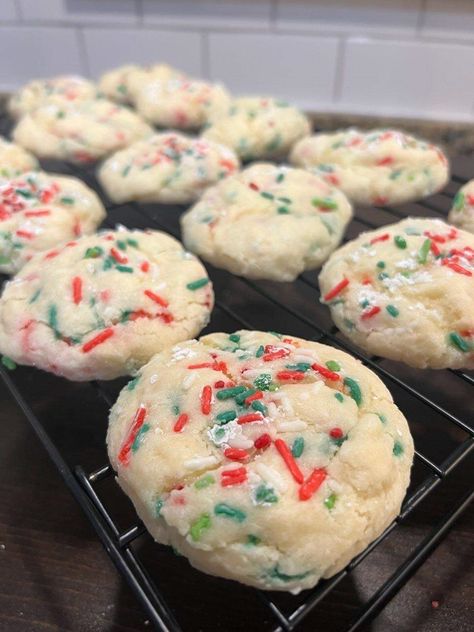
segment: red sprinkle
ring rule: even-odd
[[[281,381],[288,381],[295,382],[303,380],[305,376],[304,372],[298,371],[281,371],[276,374],[277,379]]]
[[[441,252],[436,244],[434,240],[431,240],[430,246],[430,250],[434,256],[438,256],[442,253]]]
[[[56,250],[52,250],[45,255],[45,259],[50,259],[56,257],[59,253],[60,252]]]
[[[252,182],[250,183],[249,184],[249,188],[251,188],[253,190],[258,191],[259,189],[258,185]]]
[[[28,231],[22,230],[17,230],[16,233],[17,236],[22,237],[26,239],[33,239],[34,237],[34,233]]]
[[[384,234],[373,238],[370,242],[372,244],[379,242],[382,242],[388,240],[390,237],[391,236],[387,233]]]
[[[455,272],[459,274],[462,274],[466,276],[472,276],[472,272],[463,267],[456,263],[449,260],[449,259],[445,259],[442,261],[442,265],[446,266],[453,270]]]
[[[114,335],[114,330],[111,328],[107,328],[100,333],[96,336],[87,342],[82,346],[82,352],[87,353],[93,349],[97,346],[103,343],[107,340]]]
[[[323,298],[324,301],[327,302],[331,300],[336,296],[345,288],[349,285],[349,279],[345,278],[339,282],[335,287],[326,294]]]
[[[211,410],[212,390],[211,385],[207,385],[203,387],[201,395],[201,409],[202,413],[206,415],[210,414]]]
[[[361,314],[361,319],[364,320],[370,319],[381,311],[381,308],[378,306],[373,306]]]
[[[249,456],[248,452],[244,449],[232,448],[228,448],[224,450],[224,456],[230,460],[238,461],[242,461],[246,460]]]
[[[339,374],[328,369],[327,368],[316,363],[314,363],[311,367],[313,370],[317,372],[325,378],[328,379],[332,381],[336,381],[340,379],[340,378]]]
[[[263,361],[267,362],[282,358],[288,356],[290,352],[284,348],[279,348],[273,345],[266,345],[264,349],[265,353],[262,357]]]
[[[168,301],[163,298],[152,291],[147,289],[148,290],[144,290],[144,294],[149,298],[161,306],[166,307],[169,305]]]
[[[367,277],[363,279],[362,282],[363,285],[371,285],[372,283],[372,279],[371,279]]]
[[[229,470],[225,470],[221,472],[221,486],[225,487],[228,486],[240,485],[247,480],[247,471],[245,467],[242,467]]]
[[[241,425],[254,422],[263,420],[263,416],[260,412],[257,412],[253,413],[249,413],[238,417],[237,422],[240,426]]]
[[[387,156],[377,161],[376,165],[379,166],[384,166],[392,164],[394,159],[390,156]]]
[[[258,391],[253,394],[247,397],[244,402],[246,406],[249,406],[253,401],[258,400],[263,398],[263,393],[262,391]]]
[[[178,418],[173,428],[174,432],[181,432],[181,431],[187,423],[189,419],[189,415],[185,413],[182,413]]]
[[[148,261],[145,261],[141,263],[140,268],[143,272],[148,272],[150,267],[150,265]]]
[[[226,363],[221,361],[219,362],[215,361],[213,362],[206,362],[192,365],[188,365],[188,369],[195,370],[193,369],[209,368],[215,371],[222,372],[227,372],[228,370]]]
[[[281,439],[276,439],[274,443],[276,448],[280,454],[284,461],[291,474],[297,483],[302,484],[304,480],[304,477],[301,471],[292,454],[290,449],[286,443]]]
[[[118,461],[124,465],[128,465],[130,458],[130,454],[131,448],[140,429],[144,422],[147,412],[145,406],[140,406],[136,412],[128,435],[122,446],[118,455]]]
[[[82,281],[80,277],[74,277],[72,281],[73,302],[77,305],[81,302],[82,298]]]
[[[222,380],[221,380],[214,382],[214,386],[217,390],[218,389],[224,388],[225,384],[226,383]]]
[[[110,251],[111,256],[120,264],[124,264],[128,262],[128,258],[125,256],[120,254],[116,249],[112,247]]]
[[[343,437],[345,435],[344,434],[341,428],[337,427],[335,427],[331,429],[329,433],[330,436],[335,439],[339,439]]]
[[[269,447],[271,443],[271,437],[268,433],[264,433],[255,439],[254,443],[254,447],[259,450],[263,450]]]
[[[27,211],[24,213],[26,218],[27,217],[37,217],[48,216],[52,213],[48,210],[39,210],[35,211]]]
[[[315,468],[306,481],[301,486],[299,490],[299,497],[301,501],[305,501],[310,499],[323,483],[327,475],[326,470],[322,468]]]

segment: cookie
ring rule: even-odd
[[[242,160],[284,158],[294,143],[310,133],[310,123],[304,114],[296,108],[290,106],[285,102],[269,98],[247,98],[235,99],[224,116],[215,116],[204,133],[205,137],[228,146],[233,149]]]
[[[176,203],[186,203],[194,201],[200,196],[204,189],[226,176],[235,172],[239,167],[239,160],[231,150],[224,146],[205,139],[187,137],[181,134],[171,132],[167,133],[157,134],[145,140],[139,141],[129,147],[114,154],[102,164],[98,172],[98,178],[110,199],[116,202],[135,200],[145,202]]]
[[[338,245],[352,216],[352,208],[345,195],[310,172],[298,169],[262,163],[256,164],[208,189],[194,207],[181,218],[183,240],[187,247],[214,265],[244,277],[282,281],[292,281],[304,270],[318,267]]]
[[[400,222],[361,235],[332,254],[324,266],[319,277],[322,300],[329,306],[334,322],[346,336],[369,353],[403,362],[417,368],[474,368],[474,235],[452,227],[440,220],[408,218]]]
[[[103,99],[92,101],[62,105],[52,102],[43,105],[22,118],[13,131],[13,137],[15,141],[41,158],[56,159],[79,163],[91,162],[129,145],[133,142],[151,135],[153,131],[137,114],[122,106]]]
[[[157,542],[170,545],[202,571],[264,589],[297,592],[314,586],[320,579],[333,576],[384,531],[398,513],[408,485],[414,447],[407,422],[381,380],[354,358],[334,348],[300,339],[253,331],[240,331],[231,335],[220,333],[183,343],[156,355],[122,391],[110,414],[107,442],[109,456],[123,490],[130,496],[141,519]]]
[[[452,208],[450,211],[448,218],[449,222],[469,232],[474,233],[474,180],[471,180],[464,185],[457,193],[454,199]]]
[[[20,364],[32,365],[72,380],[111,379],[134,372],[160,350],[198,334],[208,321],[213,302],[212,288],[204,268],[196,258],[184,251],[180,243],[163,233],[154,231],[142,232],[123,230],[109,231],[69,242],[63,246],[34,256],[6,286],[0,301],[0,351]]]
[[[8,103],[8,109],[11,116],[17,119],[29,113],[41,105],[46,101],[53,101],[61,105],[65,103],[75,103],[95,99],[97,95],[97,89],[94,83],[82,77],[71,75],[69,76],[60,76],[48,79],[35,80],[28,83],[13,94]]]
[[[138,72],[141,70],[140,66],[128,64],[104,73],[100,78],[98,82],[99,91],[107,98],[121,104],[130,104],[130,95],[128,87],[128,81],[131,74]]]
[[[330,183],[340,188],[355,204],[383,206],[402,203],[423,198],[437,192],[445,186],[449,177],[449,167],[447,159],[440,148],[397,130],[373,130],[365,133],[354,128],[327,134],[316,134],[297,143],[291,152],[290,161],[297,166],[311,169]]]
[[[37,169],[39,166],[38,162],[34,156],[18,145],[15,144],[8,141],[4,138],[0,136],[0,178],[12,178],[24,172]]]
[[[184,130],[195,130],[204,126],[212,117],[220,115],[226,111],[230,103],[230,96],[223,86],[198,80],[181,75],[172,74],[165,76],[161,73],[151,72],[149,76],[136,75],[130,83],[130,90],[134,106],[144,119],[153,124],[163,128],[172,128]]]
[[[77,178],[37,171],[26,173],[14,179],[0,181],[0,272],[11,274],[16,272],[37,252],[47,250],[84,234],[89,234],[94,232],[105,216],[105,210],[96,193]]]

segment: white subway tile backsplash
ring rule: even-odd
[[[209,62],[211,79],[224,81],[236,94],[253,94],[272,95],[289,100],[304,107],[310,104],[315,108],[326,105],[331,101],[334,87],[338,42],[335,38],[323,37],[309,37],[297,35],[255,34],[211,34],[209,36]]]
[[[423,0],[275,0],[277,4],[276,22],[278,28],[286,28],[308,30],[351,32],[358,34],[372,33],[379,31],[392,31],[415,32]]]
[[[371,113],[410,115],[417,113],[422,117],[431,118],[452,116],[453,120],[459,117],[464,118],[472,113],[473,94],[472,87],[472,68],[474,64],[474,47],[442,43],[389,41],[354,38],[346,42],[339,110],[347,104],[347,111],[353,108]]]
[[[138,7],[137,0],[17,0],[20,4],[22,15],[24,20],[56,21],[66,23],[94,23],[111,24],[136,23],[138,19]]]
[[[15,0],[1,0],[0,5],[0,25],[2,20],[9,21],[14,20],[18,18],[17,8],[16,7]]]
[[[143,19],[146,24],[154,24],[162,26],[186,26],[209,28],[259,28],[268,26],[270,20],[271,4],[270,0],[143,0]]]
[[[184,31],[137,29],[111,29],[85,28],[83,34],[88,66],[92,75],[97,76],[104,71],[126,63],[144,63],[165,62],[189,73],[198,76],[202,74],[202,38],[201,34]]]
[[[474,39],[474,4],[473,0],[448,0],[427,0],[422,21],[421,34],[426,35],[444,36],[454,39],[462,37],[463,38]]]
[[[82,66],[75,30],[70,28],[26,27],[1,26],[0,31],[0,40],[2,48],[8,52],[0,56],[0,88],[5,90],[17,87],[26,81],[35,78],[55,75],[62,73],[71,73],[82,74],[84,70]]]

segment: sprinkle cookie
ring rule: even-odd
[[[66,103],[77,103],[83,101],[96,99],[97,93],[97,88],[92,82],[82,77],[81,76],[60,76],[49,79],[31,81],[17,91],[10,99],[8,105],[9,112],[13,118],[18,119],[22,116],[29,113],[41,105],[46,101],[54,101],[60,105]]]
[[[205,139],[192,138],[176,133],[163,133],[135,143],[129,147],[112,155],[101,167],[98,173],[98,178],[110,199],[116,202],[132,200],[147,202],[176,203],[187,203],[196,200],[205,188],[237,170],[239,166],[239,160],[231,150],[224,146]]]
[[[18,145],[15,144],[8,141],[4,138],[0,136],[0,179],[7,178],[12,178],[22,173],[36,169],[39,167],[38,162],[34,156]]]
[[[365,233],[333,253],[323,268],[319,278],[322,299],[329,307],[334,321],[344,334],[369,353],[404,362],[417,368],[474,368],[474,235],[448,225],[440,220],[408,218],[398,223]]]
[[[310,168],[330,183],[340,188],[356,204],[381,206],[404,203],[431,195],[444,187],[449,177],[449,165],[443,152],[437,147],[396,130],[375,130],[365,133],[355,129],[326,134],[318,134],[302,140],[294,147],[289,160],[297,166]]]
[[[451,223],[469,232],[474,233],[474,180],[472,180],[467,183],[459,190],[454,199],[453,206],[449,214],[448,219]]]
[[[220,333],[182,343],[155,356],[123,390],[111,411],[107,440],[109,457],[123,489],[130,497],[141,518],[156,541],[172,546],[200,570],[264,589],[297,592],[337,573],[391,523],[398,513],[408,485],[414,447],[406,420],[377,376],[348,354],[320,344],[257,331],[240,331],[231,335]]]
[[[139,74],[135,76],[130,84],[130,90],[132,97],[132,101],[137,111],[149,122],[160,127],[187,130],[198,129],[204,126],[211,118],[222,114],[228,109],[230,102],[230,96],[223,86],[193,79],[183,75],[172,74],[163,78],[162,74],[152,70],[148,77]]]
[[[105,216],[105,210],[96,193],[77,178],[41,172],[29,172],[15,179],[0,181],[0,271],[6,273],[16,273],[37,251],[43,251],[86,234],[94,232]]]
[[[338,245],[346,227],[352,216],[351,206],[344,194],[327,184],[315,175],[303,170],[261,163],[256,164],[208,189],[195,206],[181,218],[183,239],[188,248],[213,264],[245,277],[283,281],[292,281],[304,270],[318,267]]]
[[[249,98],[236,99],[231,105],[225,116],[215,117],[204,134],[208,138],[231,147],[239,156],[243,160],[282,158],[286,156],[291,147],[294,143],[310,133],[310,123],[303,113],[296,108],[290,106],[285,102],[269,98]]]
[[[59,159],[79,163],[91,162],[129,145],[133,142],[151,135],[153,131],[138,115],[126,108],[104,99],[79,103],[60,105],[53,102],[43,105],[21,119],[13,131],[13,137],[15,141],[41,158]]]
[[[207,323],[213,304],[212,287],[201,262],[183,250],[181,244],[166,234],[154,231],[143,232],[123,230],[110,231],[69,242],[61,247],[36,255],[5,288],[0,301],[0,351],[17,363],[35,366],[72,380],[109,379],[132,373],[145,363],[157,352],[180,341],[198,334]]]

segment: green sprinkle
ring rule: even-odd
[[[246,398],[252,395],[256,392],[256,389],[250,388],[252,389],[247,389],[241,393],[236,396],[235,399],[236,403],[240,405],[243,405]]]
[[[281,182],[284,180],[285,176],[283,173],[279,173],[281,174],[278,174],[276,178],[276,182],[280,183]]]
[[[337,400],[342,403],[344,401],[344,397],[342,393],[338,392],[337,391],[334,395]]]
[[[263,484],[258,486],[255,492],[255,500],[257,504],[272,504],[278,502],[278,498],[275,493],[272,487],[268,487]]]
[[[132,452],[136,452],[140,446],[143,440],[144,436],[149,430],[150,429],[150,425],[146,423],[139,429],[139,430],[132,445]]]
[[[340,371],[342,369],[341,368],[340,364],[336,361],[331,360],[326,362],[326,367],[330,370],[336,372]]]
[[[286,366],[284,367],[291,370],[302,372],[306,372],[311,368],[311,364],[302,362],[298,362],[300,363],[284,365]]]
[[[33,194],[29,191],[28,190],[16,189],[15,192],[17,194],[27,199],[34,197],[33,196]]]
[[[237,417],[237,415],[236,411],[232,410],[227,410],[229,411],[224,411],[220,413],[216,416],[216,421],[221,425],[225,424],[233,420]]]
[[[55,333],[55,337],[58,338],[59,336],[58,328],[57,315],[57,308],[54,304],[49,307],[48,314],[48,322],[49,326],[53,329]]]
[[[207,278],[202,278],[195,281],[189,283],[185,286],[191,291],[194,291],[201,288],[205,286],[209,283],[209,279]]]
[[[463,352],[467,352],[470,350],[470,346],[468,342],[461,335],[456,332],[452,332],[448,334],[448,340],[450,344],[458,349]]]
[[[232,388],[222,389],[216,392],[216,397],[220,400],[224,400],[232,398],[246,390],[245,386],[237,386]]]
[[[257,536],[252,534],[248,534],[247,537],[247,545],[250,546],[255,546],[259,544],[260,544],[261,540],[262,539]]]
[[[338,204],[332,199],[328,197],[322,198],[315,197],[310,201],[313,206],[325,209],[329,209],[334,210],[338,208]]]
[[[399,313],[399,311],[394,305],[390,304],[386,306],[386,310],[393,318],[398,317]]]
[[[164,501],[161,499],[157,499],[157,500],[155,503],[155,516],[158,517],[160,516],[161,510],[164,504]]]
[[[138,248],[139,245],[137,240],[130,238],[129,238],[125,241],[127,241],[127,244],[133,247]]]
[[[238,334],[233,334],[229,335],[229,340],[233,342],[238,344],[240,341],[240,335]]]
[[[362,402],[362,393],[359,385],[357,381],[349,377],[344,377],[344,385],[348,387],[350,396],[353,398],[359,408]]]
[[[140,376],[136,376],[136,377],[129,381],[126,388],[127,388],[128,391],[133,391],[135,388],[140,379]]]
[[[396,235],[394,238],[395,245],[400,249],[406,249],[407,245],[407,243],[405,239],[401,236],[400,235]]]
[[[87,249],[85,253],[84,258],[96,258],[100,257],[103,253],[103,249],[99,246],[94,246],[96,247],[91,247]]]
[[[393,455],[397,457],[401,456],[403,454],[404,450],[403,446],[400,441],[396,441],[394,442],[393,451]]]
[[[214,514],[218,516],[224,516],[233,520],[239,523],[245,522],[247,516],[246,513],[235,507],[233,507],[224,503],[218,503],[214,508]]]
[[[255,356],[258,358],[260,358],[264,353],[264,349],[263,345],[260,345],[256,352]]]
[[[180,411],[180,409],[179,405],[176,404],[172,406],[172,413],[175,415],[179,415]]]
[[[418,256],[418,261],[421,265],[426,263],[428,254],[430,250],[431,245],[431,241],[430,239],[426,239],[423,243],[419,251]]]
[[[199,541],[205,531],[211,527],[211,518],[208,513],[204,513],[196,520],[192,524],[190,528],[190,536],[193,541]]]
[[[291,450],[292,454],[295,458],[299,458],[302,454],[304,450],[305,442],[303,437],[297,437],[294,441]]]
[[[122,273],[133,273],[133,268],[128,266],[118,265],[116,266],[116,270],[117,270]]]
[[[279,580],[283,582],[288,582],[296,580],[301,580],[305,578],[309,575],[311,571],[306,572],[301,574],[289,575],[280,571],[277,564],[274,568],[270,570],[268,574],[270,578]]]
[[[64,204],[71,205],[72,205],[75,203],[75,199],[71,197],[67,196],[62,196],[59,201]]]
[[[378,279],[382,281],[387,278],[389,278],[389,274],[383,272],[378,275]]]
[[[121,177],[126,177],[130,171],[131,169],[131,165],[127,165],[122,171],[121,175],[123,176]]]
[[[360,306],[363,310],[364,309],[370,305],[370,303],[368,299],[364,299],[364,300],[360,302]]]
[[[267,413],[267,409],[266,406],[260,401],[256,400],[251,403],[251,405],[252,409],[260,412],[264,415],[268,414]]]
[[[460,191],[458,191],[454,198],[454,211],[458,211],[462,210],[463,207],[465,202],[465,198],[464,194]]]
[[[378,261],[376,265],[378,269],[384,269],[386,266],[385,262],[383,261]]]
[[[272,382],[272,378],[271,374],[268,374],[264,373],[260,375],[254,380],[254,384],[257,389],[262,390],[270,390],[270,387]]]
[[[199,479],[194,483],[194,487],[197,489],[203,489],[215,483],[215,480],[213,476],[209,474],[208,474],[203,477]]]
[[[122,94],[126,94],[127,92],[127,88],[125,84],[120,84],[116,87],[116,91],[121,93]]]
[[[403,170],[401,169],[397,169],[393,171],[392,172],[389,177],[392,180],[396,180],[401,174]]]
[[[103,264],[103,269],[104,271],[109,269],[112,268],[115,262],[115,261],[111,256],[107,256]]]
[[[292,202],[292,200],[290,198],[282,196],[278,197],[277,199],[280,201],[286,204],[291,204]]]
[[[383,414],[377,413],[377,415],[382,423],[385,424],[386,424],[387,420],[386,416]]]
[[[15,369],[17,365],[16,364],[12,359],[5,355],[4,354],[1,358],[1,362],[7,369],[11,371]]]
[[[328,510],[332,510],[334,508],[337,498],[337,494],[333,493],[324,500],[324,504],[325,506]]]
[[[41,289],[37,289],[32,296],[29,301],[30,304],[35,303],[38,298],[41,292]]]
[[[268,192],[261,192],[260,194],[263,198],[271,200],[273,200],[275,196],[272,194]]]
[[[290,214],[290,210],[285,206],[279,206],[277,210],[278,214]]]
[[[127,242],[126,242],[122,240],[117,240],[116,243],[118,248],[123,251],[126,250],[127,246]]]

